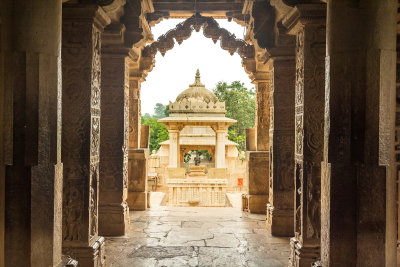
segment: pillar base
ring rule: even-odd
[[[62,262],[56,267],[76,267],[78,266],[78,262],[70,257],[65,255],[62,256]]]
[[[123,236],[127,231],[129,223],[129,209],[127,203],[123,202],[122,204],[115,204],[99,205],[99,217],[98,221],[99,225],[99,234],[103,236]]]
[[[266,227],[272,235],[276,236],[289,237],[294,236],[294,213],[293,209],[277,209],[268,203],[267,205],[266,218]]]
[[[63,247],[63,254],[68,255],[74,258],[78,263],[80,267],[101,267],[105,266],[105,241],[104,237],[100,236],[91,246],[73,247],[74,246],[68,247]]]
[[[141,211],[146,210],[148,205],[147,203],[148,197],[147,198],[148,192],[128,192],[128,202],[129,210],[134,210]]]
[[[306,246],[308,247],[302,246],[302,244],[294,237],[290,239],[290,247],[291,249],[289,261],[289,267],[303,267],[308,266],[306,267],[312,266],[312,264],[318,261],[320,254],[319,256],[320,247],[318,244],[311,246]]]
[[[246,203],[245,206],[247,204],[247,209],[246,207],[242,207],[243,210],[246,210],[251,213],[261,214],[265,214],[266,211],[265,210],[266,203],[268,202],[269,196],[270,195],[252,195],[246,194],[244,197],[248,200],[246,201],[242,201],[242,203]]]

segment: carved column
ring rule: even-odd
[[[325,80],[324,61],[326,48],[325,41],[325,32],[326,8],[325,4],[305,4],[297,6],[286,18],[286,25],[290,33],[296,35],[296,75],[295,98],[295,230],[295,237],[291,239],[291,251],[290,262],[291,266],[309,266],[319,258],[320,236],[320,218],[321,164],[323,158],[323,141],[324,103],[324,84]]]
[[[255,125],[256,131],[256,141],[257,151],[269,151],[269,138],[270,116],[269,100],[270,90],[269,86],[270,82],[270,73],[264,72],[256,72],[254,79],[252,83],[255,84],[256,90],[256,121]]]
[[[114,28],[118,36],[123,36],[124,29],[124,25],[118,25],[114,27],[109,27],[103,35],[103,43],[101,63],[102,68],[101,91],[101,122],[100,126],[101,132],[100,155],[100,185],[99,208],[99,234],[106,236],[116,236],[125,234],[129,223],[129,210],[126,202],[128,193],[128,136],[129,108],[128,104],[129,98],[129,58],[127,57],[129,49],[122,46],[108,45],[107,41],[119,41],[112,37]]]
[[[272,235],[279,236],[293,236],[294,222],[294,148],[295,132],[294,117],[295,109],[294,105],[295,93],[295,72],[294,45],[292,49],[286,49],[286,53],[280,56],[274,55],[269,61],[271,72],[270,112],[271,116],[270,133],[270,162],[269,171],[270,175],[269,186],[269,203],[267,204],[266,221],[266,226]]]
[[[248,151],[246,156],[248,165],[246,169],[246,175],[248,178],[248,193],[245,197],[248,199],[244,202],[246,206],[241,208],[252,213],[257,213],[261,214],[265,213],[266,206],[269,196],[269,150],[269,136],[268,132],[270,120],[269,109],[269,95],[270,73],[260,71],[255,73],[253,82],[256,86],[257,99],[256,106],[256,115],[255,136],[254,141],[257,151]],[[246,132],[251,133],[251,130]]]
[[[0,261],[0,266],[56,266],[61,263],[61,237],[59,231],[61,227],[62,184],[63,174],[60,154],[61,150],[60,136],[61,120],[61,1],[43,0],[45,1],[2,1],[0,5],[0,33],[2,37],[0,47],[0,83],[1,99],[0,110],[0,143],[1,147],[0,158],[1,165],[0,170],[1,204],[0,209],[4,216],[0,216],[0,238],[5,240],[0,242]]]
[[[101,33],[110,20],[99,6],[91,5],[71,5],[63,5],[62,45],[63,87],[62,152],[62,157],[64,164],[63,217],[63,252],[74,257],[81,266],[101,266],[105,265],[104,248],[104,238],[98,235],[99,163],[100,137],[101,53]]]
[[[139,148],[140,135],[141,113],[140,93],[141,79],[140,77],[130,76],[129,81],[129,148]]]
[[[129,175],[128,190],[128,205],[130,210],[145,210],[148,204],[147,179],[147,161],[149,153],[148,149],[130,149],[128,152],[129,159],[128,170]]]
[[[322,167],[321,218],[321,266],[396,266],[396,187],[393,151],[395,106],[396,32],[397,1],[378,1],[368,0],[357,3],[349,0],[342,1],[328,1],[326,74],[325,101],[325,126],[324,155]]]

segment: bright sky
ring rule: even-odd
[[[241,64],[241,57],[237,54],[230,56],[228,51],[221,49],[219,40],[215,45],[211,39],[204,37],[202,30],[198,33],[194,30],[192,35],[180,45],[176,42],[173,49],[166,52],[164,57],[158,52],[155,58],[156,61],[155,66],[141,86],[141,100],[142,114],[148,113],[153,114],[156,102],[166,105],[175,100],[179,93],[188,88],[190,84],[194,82],[195,73],[197,68],[199,68],[201,77],[201,82],[205,85],[207,89],[212,90],[219,81],[224,81],[229,84],[234,81],[238,80],[244,83],[247,88],[254,88],[250,81]],[[174,28],[176,24],[183,21],[182,19],[171,19],[164,20],[152,28],[155,41],[161,35]],[[229,22],[226,20],[217,20],[220,26],[235,34],[237,38],[243,39],[244,32],[244,28],[235,22]]]

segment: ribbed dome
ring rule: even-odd
[[[205,88],[204,83],[203,85],[200,81],[200,75],[199,70],[197,70],[194,84],[191,84],[189,88],[180,93],[176,99],[176,102],[180,102],[184,100],[185,99],[189,101],[192,99],[201,100],[207,103],[211,102],[216,103],[218,100],[214,93]]]

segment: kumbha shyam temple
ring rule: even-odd
[[[400,45],[399,2],[394,0],[69,0],[0,0],[0,267],[45,266],[196,266],[393,267],[400,263],[399,213],[400,141]],[[224,50],[240,56],[243,68],[254,85],[256,93],[255,128],[247,130],[245,162],[226,137],[228,127],[235,121],[225,117],[224,105],[200,83],[200,77],[170,105],[170,116],[160,120],[168,127],[170,139],[162,147],[168,159],[163,182],[170,202],[169,206],[151,207],[149,198],[148,167],[151,157],[149,151],[149,128],[141,124],[141,85],[155,65],[156,53],[164,54],[190,37],[193,31],[201,32]],[[211,164],[181,165],[184,150],[209,150],[213,157]],[[239,177],[244,179],[241,209],[226,206],[229,187],[237,186]],[[155,40],[151,28],[165,19],[185,19]],[[246,35],[241,40],[218,24],[217,19],[225,19],[246,28]],[[206,137],[204,143],[195,141],[199,135]],[[238,173],[233,166],[243,169],[242,175]]]

